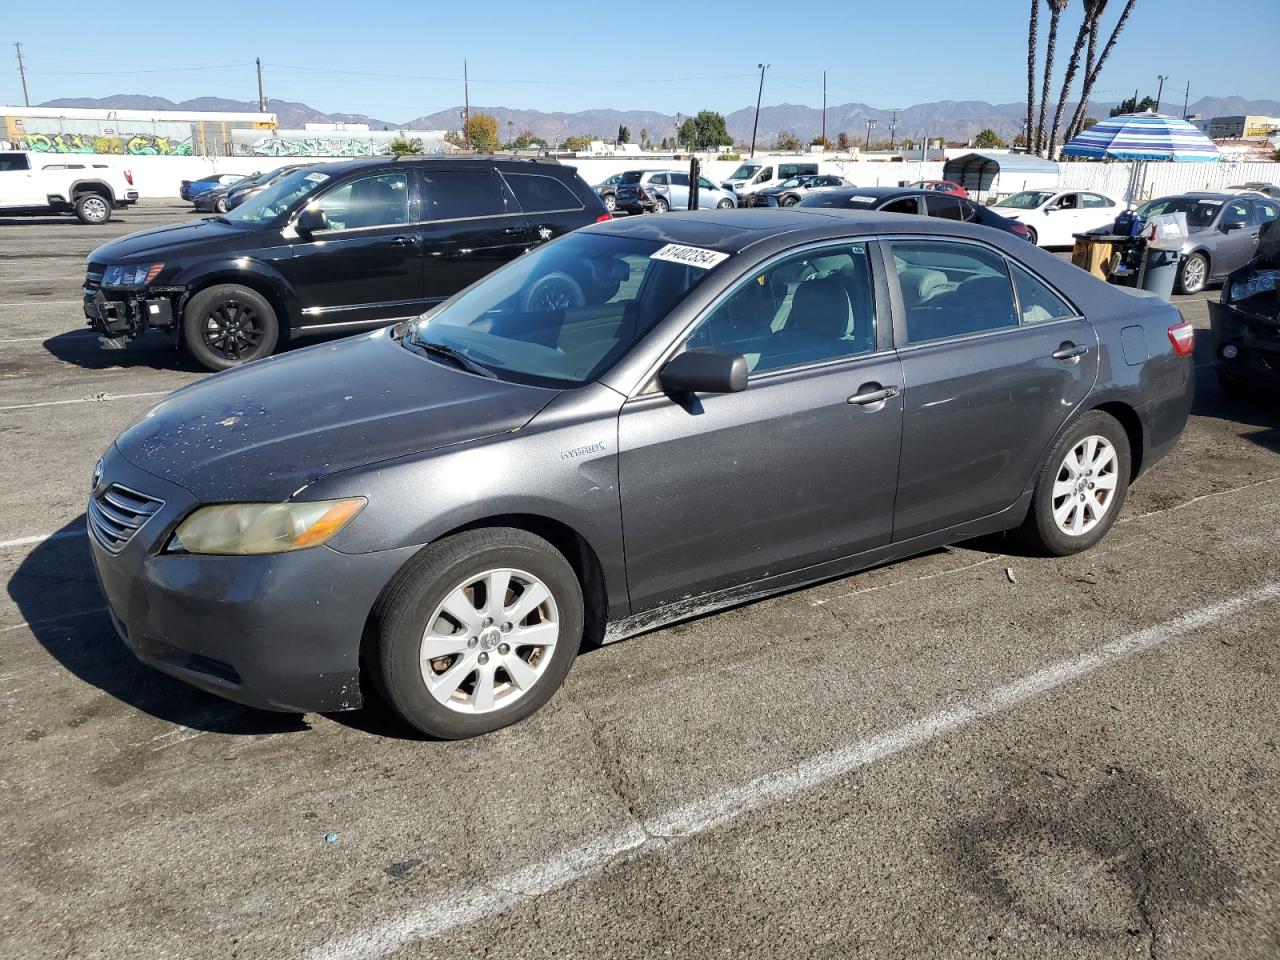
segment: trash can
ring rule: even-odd
[[[1180,251],[1175,249],[1162,249],[1149,244],[1143,260],[1140,284],[1141,289],[1156,293],[1167,301],[1172,295],[1180,261]]]

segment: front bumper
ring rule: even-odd
[[[1219,373],[1236,381],[1272,388],[1280,387],[1280,318],[1270,323],[1234,305],[1210,301],[1209,308],[1213,350],[1213,366]],[[1223,356],[1223,348],[1229,344],[1236,348],[1236,357],[1228,358]]]
[[[151,288],[143,290],[116,290],[85,285],[82,306],[88,325],[105,339],[116,340],[136,337],[150,330],[173,330],[176,322],[175,302],[180,300],[184,292],[183,288]]]
[[[89,539],[95,572],[119,634],[141,662],[203,690],[252,707],[289,712],[350,710],[362,706],[359,651],[369,612],[382,588],[414,551],[412,547],[370,554],[346,555],[324,546],[282,555],[234,557],[162,553],[176,526],[198,503],[186,489],[137,468],[113,447],[106,456],[98,492],[116,484],[164,503],[116,553],[90,528]]]

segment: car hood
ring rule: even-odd
[[[525,425],[560,391],[483,378],[442,364],[403,347],[385,330],[317,346],[256,362],[179,389],[154,406],[115,441],[120,452],[137,467],[181,485],[203,502],[282,501],[310,482],[335,472],[515,430]]]
[[[177,254],[189,248],[198,247],[202,250],[210,250],[210,245],[225,242],[230,246],[237,244],[248,232],[247,228],[210,219],[193,221],[150,229],[130,234],[96,248],[88,258],[95,263],[116,264]]]

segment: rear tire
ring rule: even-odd
[[[1064,431],[1050,449],[1040,469],[1029,511],[1020,531],[1025,542],[1034,549],[1053,556],[1068,556],[1091,548],[1107,534],[1123,506],[1127,494],[1132,460],[1128,436],[1119,422],[1105,412],[1094,410],[1082,415]]]
[[[617,208],[616,196],[613,194],[608,194],[603,197],[603,202],[607,210],[611,213],[615,212]]]
[[[112,213],[111,199],[98,193],[85,193],[78,196],[74,202],[74,209],[76,217],[83,223],[89,225],[98,225],[110,221]]]
[[[1209,273],[1209,264],[1206,255],[1200,252],[1194,252],[1183,259],[1177,274],[1177,288],[1183,294],[1191,295],[1201,292],[1207,284]]]
[[[1038,246],[1038,232],[1032,227],[1028,226],[1028,238],[1032,244]]]
[[[254,290],[237,284],[221,284],[202,290],[190,299],[183,312],[182,325],[183,342],[195,360],[208,370],[216,371],[228,369],[271,355],[275,350],[279,336],[278,321],[274,310],[268,301]]]
[[[734,208],[734,202],[727,198],[724,198],[717,203],[716,208],[722,210]]]
[[[220,214],[224,214],[228,211],[226,196],[220,196],[213,202],[214,211]]]
[[[465,531],[430,545],[392,580],[373,609],[372,624],[375,647],[369,665],[386,703],[407,722],[432,738],[459,739],[485,734],[522,720],[541,708],[563,683],[581,645],[584,615],[581,587],[572,566],[550,543],[528,532],[510,527]],[[502,597],[488,597],[490,583],[501,584]],[[542,643],[521,644],[521,637]]]
[[[665,213],[669,211],[669,203],[663,198],[660,197],[654,200],[653,211],[655,213]]]

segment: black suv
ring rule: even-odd
[[[209,370],[224,369],[271,354],[280,342],[296,336],[371,328],[418,315],[532,247],[586,224],[610,217],[598,197],[572,168],[552,162],[496,158],[387,158],[320,165],[296,170],[223,216],[135,233],[100,247],[91,253],[84,288],[84,312],[106,348],[117,348],[149,330],[167,331]],[[538,295],[572,304],[596,278],[566,276],[557,288],[538,291]]]

